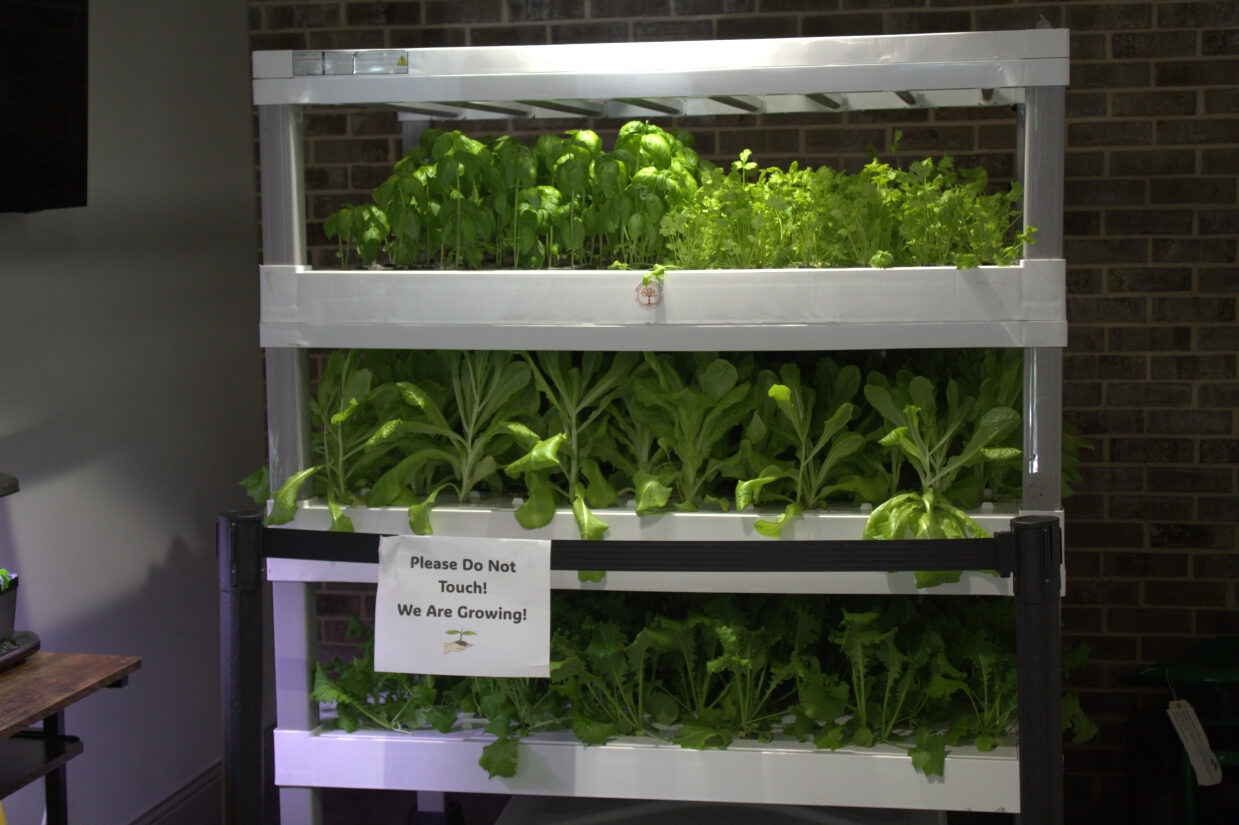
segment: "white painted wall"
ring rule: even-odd
[[[80,209],[0,215],[0,470],[18,476],[22,490],[0,501],[0,564],[21,574],[16,626],[38,632],[45,650],[141,655],[144,664],[123,690],[99,692],[66,711],[66,729],[85,741],[85,753],[68,765],[70,820],[98,825],[130,823],[215,763],[221,748],[218,676],[218,598],[214,553],[214,525],[217,512],[247,505],[235,481],[265,461],[260,352],[257,342],[257,264],[246,3],[214,0],[92,0],[90,7],[89,205]],[[41,781],[4,801],[10,825],[37,825],[42,812]]]

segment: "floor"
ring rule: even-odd
[[[446,812],[442,817],[431,814],[418,817],[415,794],[407,792],[340,789],[324,789],[321,794],[323,816],[321,825],[492,825],[502,812],[508,796],[483,794],[448,794]]]
[[[336,789],[324,789],[321,795],[323,810],[322,825],[493,825],[502,812],[509,798],[501,795],[469,794],[448,794],[447,811],[443,817],[430,815],[418,818],[415,795],[407,792]],[[1012,825],[1015,819],[1012,815],[951,812],[948,816],[948,825]]]

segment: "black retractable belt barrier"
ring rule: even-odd
[[[1015,544],[1015,577],[1019,715],[1019,756],[1021,812],[1023,825],[1062,825],[1064,814],[1061,706],[1060,566],[1062,559],[1061,527],[1053,516],[1022,516],[1012,520]]]
[[[262,579],[262,516],[255,512],[229,512],[219,515],[217,522],[217,550],[220,592],[220,640],[222,717],[224,725],[224,749],[222,763],[222,825],[261,825],[264,808],[264,775],[262,705],[263,690]]]
[[[993,538],[955,539],[860,540],[730,541],[700,540],[552,540],[550,569],[559,571],[590,570],[654,572],[826,572],[928,570],[994,570],[1003,578],[1012,574],[1014,535],[1004,532]],[[264,530],[263,553],[265,557],[377,563],[379,535],[279,528]]]

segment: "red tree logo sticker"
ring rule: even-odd
[[[649,282],[651,283],[638,285],[635,291],[635,299],[638,305],[645,309],[653,309],[661,303],[662,296],[661,285],[656,281]]]

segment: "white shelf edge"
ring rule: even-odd
[[[1065,260],[1027,259],[1014,266],[965,269],[930,267],[751,270],[679,270],[668,273],[656,306],[642,306],[637,297],[643,272],[547,270],[481,271],[321,270],[298,266],[265,265],[260,268],[261,300],[260,342],[263,347],[467,348],[689,350],[813,349],[818,350],[951,346],[1066,346]]]
[[[420,49],[275,51],[254,52],[252,62],[254,102],[259,105],[277,104],[438,103],[465,100],[506,102],[527,99],[607,99],[642,97],[876,92],[921,89],[969,89],[1067,85],[1069,78],[1069,45],[1067,29],[680,42],[672,49],[649,43],[612,43]],[[390,57],[386,70],[374,65],[374,57]],[[357,61],[368,68],[355,75]],[[605,71],[584,67],[605,66]],[[318,71],[329,74],[297,74]]]
[[[773,518],[782,510],[730,512],[710,511],[660,513],[637,516],[634,508],[595,508],[592,513],[610,526],[603,539],[646,541],[753,541],[758,543],[779,541],[758,534],[752,525],[761,517]],[[571,540],[581,538],[574,517],[569,508],[558,508],[549,525],[533,529],[522,528],[515,520],[513,506],[501,506],[446,504],[432,508],[429,521],[436,535],[490,538],[519,538]],[[784,527],[785,540],[823,540],[860,539],[868,513],[853,509],[809,511]],[[411,533],[406,507],[343,507],[343,513],[351,519],[357,532],[387,535]],[[324,500],[300,502],[294,519],[282,528],[326,531],[332,520]],[[1006,504],[968,514],[990,533],[1008,529],[1010,520],[1021,513],[1014,505]]]
[[[943,777],[929,778],[915,772],[905,751],[882,744],[871,749],[846,748],[833,752],[789,740],[767,744],[739,742],[724,750],[695,751],[633,737],[598,746],[583,746],[566,731],[527,739],[521,743],[516,777],[489,779],[476,762],[491,738],[476,732],[398,734],[380,731],[325,731],[275,730],[276,785],[298,787],[340,787],[592,797],[645,798],[692,801],[747,802],[936,810],[1019,811],[1018,750],[1009,744],[983,754],[968,746],[950,750]]]

